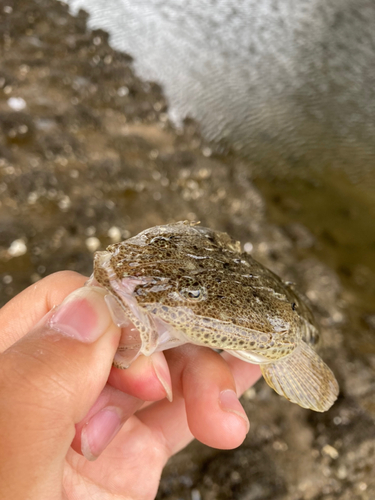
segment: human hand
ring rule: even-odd
[[[30,287],[12,300],[0,312],[0,447],[0,499],[24,500],[59,499],[149,500],[155,497],[162,470],[168,458],[188,444],[193,437],[212,447],[227,449],[240,445],[248,430],[248,420],[233,391],[239,394],[259,378],[260,369],[226,354],[220,355],[207,348],[189,345],[154,354],[148,358],[141,356],[126,370],[113,369],[112,362],[120,336],[120,329],[112,322],[103,298],[105,292],[96,288],[82,288],[86,278],[75,273],[63,272],[50,276]],[[52,309],[78,288],[62,305]],[[173,392],[173,403],[165,398]],[[144,404],[144,400],[157,402]]]

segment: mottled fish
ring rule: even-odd
[[[148,229],[123,242],[111,245],[105,251],[95,253],[94,272],[89,284],[99,285],[109,290],[106,299],[115,321],[119,325],[133,324],[133,333],[122,339],[114,361],[116,366],[125,368],[140,354],[147,355],[187,343],[223,350],[243,360],[260,365],[265,380],[277,393],[305,408],[321,411],[327,411],[337,398],[339,388],[333,373],[312,347],[318,336],[312,314],[301,295],[276,275],[241,250],[240,243],[233,240],[227,234],[202,227],[194,223],[185,221]]]

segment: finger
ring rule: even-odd
[[[76,426],[76,433],[71,446],[77,452],[83,455],[90,460],[95,460],[104,450],[116,435],[124,423],[143,405],[143,401],[116,389],[107,384],[92,407],[84,418]]]
[[[169,364],[173,386],[173,390],[176,397],[183,397],[185,401],[186,417],[190,431],[198,440],[210,446],[225,449],[233,448],[242,443],[249,428],[249,423],[246,415],[236,395],[236,385],[230,369],[226,362],[220,355],[209,349],[191,345],[187,345],[165,353]],[[148,414],[146,409],[144,415]]]
[[[188,345],[177,349],[178,356],[174,353],[168,357],[172,379],[180,380],[182,393],[185,400],[187,419],[190,430],[197,439],[207,445],[218,448],[226,449],[239,446],[244,439],[249,429],[249,421],[236,395],[236,386],[231,372],[227,364],[219,354],[210,349],[202,347]],[[180,371],[182,376],[177,377]]]
[[[52,311],[29,333],[0,356],[0,443],[0,468],[8,479],[7,484],[16,484],[26,491],[35,492],[34,486],[43,489],[29,496],[36,498],[54,498],[44,493],[53,486],[49,483],[62,474],[62,464],[75,434],[75,425],[82,420],[95,402],[106,383],[120,336],[120,329],[113,323],[104,299],[104,290],[85,287],[76,291],[59,307]],[[36,469],[29,464],[37,464]]]
[[[131,395],[147,401],[155,401],[167,397],[168,401],[172,401],[172,386],[170,374],[167,362],[163,353],[157,352],[148,357],[141,355],[126,369],[121,369],[113,367],[108,380],[110,385]]]
[[[165,399],[137,412],[137,417],[153,431],[161,436],[162,441],[167,449],[167,458],[178,452],[188,444],[194,436],[200,439],[196,427],[191,427],[191,418],[187,414],[196,412],[198,428],[201,421],[204,426],[207,434],[201,440],[206,444],[217,448],[236,447],[242,442],[243,430],[239,425],[239,433],[233,436],[227,426],[228,422],[226,410],[221,410],[223,420],[217,416],[218,401],[213,401],[207,396],[205,387],[201,396],[202,400],[194,409],[194,406],[188,407],[195,402],[188,398],[185,403],[179,392],[177,387],[174,387],[174,401],[170,405]],[[230,368],[233,372],[235,384],[243,391],[258,380],[260,371],[258,366],[246,363],[229,355]],[[218,426],[226,436],[221,436],[217,431],[211,432],[210,426]],[[211,420],[212,406],[216,415],[215,425]],[[193,362],[199,363],[208,361],[205,357],[199,360],[195,357]],[[217,374],[216,370],[207,376],[215,378]],[[172,374],[172,380],[174,380],[174,368],[171,368]],[[218,394],[218,387],[214,388],[216,395]],[[197,373],[202,373],[198,366]],[[182,382],[180,388],[182,392]],[[208,402],[207,406],[204,401]]]
[[[77,273],[70,271],[63,271],[51,275],[37,282],[26,289],[2,307],[0,311],[0,322],[2,329],[0,339],[0,353],[12,345],[35,326],[53,307],[59,304],[74,290],[83,286],[87,278]]]
[[[70,450],[67,456],[67,462],[72,470],[82,477],[81,486],[83,482],[82,494],[84,498],[102,499],[103,492],[108,490],[110,498],[123,499],[155,499],[161,474],[168,457],[164,441],[160,438],[160,434],[149,429],[134,415],[129,418],[116,437],[104,451],[98,460],[94,462],[88,462],[81,456]],[[67,490],[72,489],[76,492],[77,484],[74,477],[71,483],[64,482]],[[171,404],[164,399],[169,406]]]
[[[152,404],[152,405],[138,411],[136,415],[139,420],[150,429],[152,434],[158,436],[161,443],[165,450],[165,462],[176,453],[182,449],[195,438],[189,427],[186,412],[185,402],[183,397],[175,397],[171,404],[166,399]]]

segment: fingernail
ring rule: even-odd
[[[245,421],[247,428],[247,433],[250,428],[250,423],[246,414],[236,394],[233,390],[228,389],[221,392],[219,396],[219,400],[220,404],[222,410],[235,414],[240,417]]]
[[[99,456],[113,439],[119,431],[123,425],[122,418],[122,411],[116,407],[105,407],[90,419],[81,432],[81,449],[82,453],[87,460],[92,461],[99,457]]]
[[[152,365],[157,378],[163,387],[165,391],[168,401],[173,402],[173,397],[172,388],[170,375],[167,363],[163,354],[161,353],[154,353],[151,357]]]
[[[88,343],[96,341],[108,328],[112,320],[107,306],[103,298],[107,292],[99,287],[84,287],[75,291],[66,298],[53,312],[49,320],[49,324],[50,328],[63,334]]]

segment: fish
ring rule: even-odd
[[[250,363],[259,364],[265,381],[280,395],[304,408],[320,412],[327,411],[337,399],[339,387],[333,372],[316,352],[315,347],[320,335],[306,298],[290,283],[286,282],[241,249],[241,244],[226,233],[203,227],[196,222],[182,221],[147,229],[124,241],[110,245],[106,250],[95,252],[94,269],[89,285],[104,287],[108,292],[105,298],[115,323],[128,332],[122,336],[113,364],[120,368],[127,368],[140,354],[147,355],[189,343],[225,352]]]

